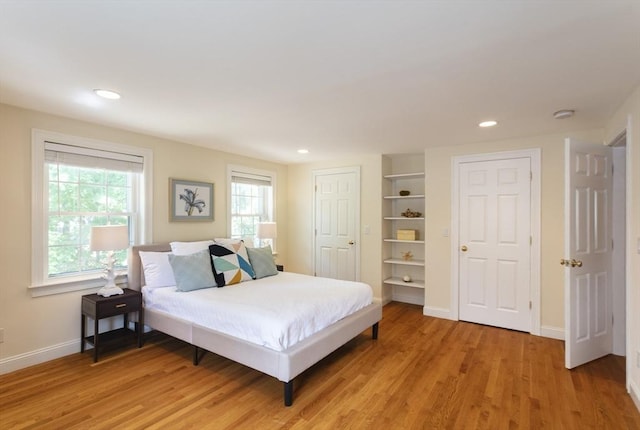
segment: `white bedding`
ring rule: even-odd
[[[210,288],[186,292],[178,292],[175,287],[153,288],[142,287],[145,309],[159,310],[212,329],[277,351],[281,351],[372,303],[373,294],[370,286],[364,283],[344,281],[279,271],[278,275],[218,288]]]

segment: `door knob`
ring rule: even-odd
[[[347,243],[350,245],[354,245],[356,243],[352,240],[351,240]]]
[[[466,245],[462,245],[460,249],[461,249],[462,252],[466,252],[468,249]]]
[[[566,267],[582,267],[583,264],[581,260],[571,259],[572,260],[565,259],[561,259],[560,262],[560,264],[565,266]]]

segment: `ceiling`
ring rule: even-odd
[[[602,127],[640,81],[640,0],[626,1],[553,0],[401,1],[97,1],[28,1],[0,0],[0,102],[13,105],[287,164],[340,158],[365,153],[422,153],[426,147],[470,143]],[[104,87],[122,93],[118,101],[99,99],[91,90]],[[560,109],[576,109],[575,117],[555,121],[551,113]],[[498,120],[497,127],[480,129],[477,122],[488,119]],[[309,149],[309,155],[297,154],[299,148]]]

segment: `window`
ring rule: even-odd
[[[230,210],[230,237],[243,239],[251,243],[255,238],[258,222],[274,221],[275,172],[268,172],[235,166],[230,166],[229,170],[230,198],[229,206]],[[275,252],[275,241],[273,245]]]
[[[106,252],[95,253],[89,250],[90,227],[101,225],[128,225],[131,244],[143,243],[147,237],[150,224],[143,215],[148,212],[145,196],[150,195],[150,151],[138,148],[34,130],[33,137],[33,190],[34,196],[33,215],[33,264],[32,287],[33,296],[100,286],[104,281],[100,280]],[[127,250],[116,252],[117,269],[125,271],[127,262]]]

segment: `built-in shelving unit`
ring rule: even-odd
[[[408,209],[424,214],[425,207],[424,158],[423,154],[401,155],[385,156],[383,180],[383,194],[382,199],[383,211],[383,240],[382,244],[383,264],[383,284],[387,292],[387,296],[392,300],[418,304],[424,304],[425,272],[424,247],[425,219],[423,215],[418,217],[408,217],[401,214]],[[415,240],[397,239],[397,230],[415,230]],[[400,195],[400,191],[408,191],[410,195]],[[406,257],[407,252],[411,252],[411,257]],[[408,276],[410,281],[403,280]]]

